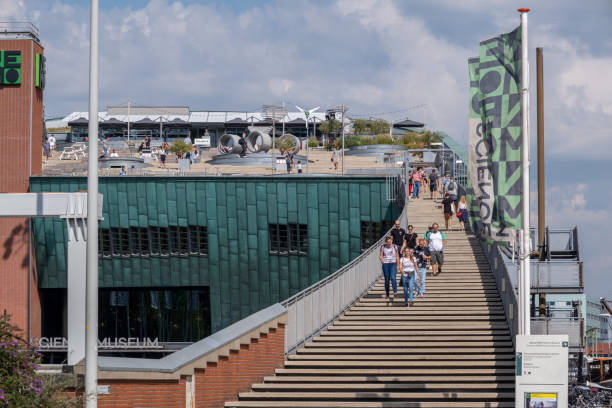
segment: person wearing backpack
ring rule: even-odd
[[[450,177],[450,180],[447,186],[447,192],[449,195],[449,197],[453,203],[453,213],[456,213],[458,208],[458,187],[457,183],[454,178],[455,177]]]
[[[385,238],[385,244],[380,249],[379,258],[381,262],[385,285],[385,293],[381,296],[389,301],[393,301],[393,297],[397,294],[397,286],[396,273],[399,266],[400,265],[399,252],[397,248],[393,243],[393,239],[390,235]],[[390,295],[389,286],[390,282],[394,293]]]
[[[415,279],[418,287],[419,278],[418,273],[418,265],[416,260],[413,255],[412,251],[408,248],[405,248],[401,260],[401,280],[404,291],[405,306],[413,306],[413,293],[415,285]]]

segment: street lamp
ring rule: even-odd
[[[310,114],[316,112],[316,111],[321,108],[318,106],[309,110],[306,110],[296,105],[296,108],[301,112],[305,114],[306,120],[306,141],[307,163],[307,173],[309,173],[309,153],[308,138],[309,140],[308,131],[308,126],[309,118]]]

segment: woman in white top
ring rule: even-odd
[[[466,199],[465,196],[461,196],[461,198],[458,207],[457,217],[458,217],[462,227],[462,230],[465,230],[465,226],[468,221],[468,216]]]
[[[410,300],[410,306],[413,306],[413,290],[415,286],[415,279],[418,285],[419,279],[417,271],[419,270],[417,262],[409,248],[404,248],[403,256],[400,261],[401,269],[401,279],[404,290],[404,296],[405,304],[407,307]]]
[[[382,265],[382,269],[385,281],[385,291],[386,295],[382,295],[392,302],[393,296],[397,294],[397,287],[396,274],[399,264],[399,252],[397,248],[393,243],[393,239],[390,235],[385,238],[385,245],[381,246],[379,257]],[[389,283],[392,283],[393,295],[390,296],[389,291]]]

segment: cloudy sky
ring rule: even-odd
[[[612,183],[610,176],[612,141],[612,4],[610,0],[569,1],[545,0],[534,2],[464,0],[412,1],[370,0],[235,1],[100,0],[100,106],[123,104],[184,105],[196,109],[227,110],[255,109],[264,104],[286,102],[303,106],[347,104],[353,116],[424,120],[430,129],[443,130],[464,145],[467,140],[468,57],[476,55],[479,41],[516,28],[519,21],[517,7],[531,6],[529,34],[533,84],[535,80],[535,46],[544,47],[547,190],[547,221],[551,228],[568,228],[578,224],[588,293],[612,298],[612,251],[608,245],[612,222]],[[0,20],[31,20],[39,27],[48,62],[45,102],[47,116],[62,116],[74,110],[87,110],[89,11],[85,0],[0,0]],[[535,88],[531,105],[535,107]],[[535,128],[535,110],[531,116]]]

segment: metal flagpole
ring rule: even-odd
[[[86,291],[86,353],[85,388],[86,408],[97,408],[97,364],[98,352],[97,348],[98,332],[98,201],[98,54],[98,0],[91,0],[90,33],[90,61],[89,84],[89,117],[88,174],[87,215]]]
[[[344,161],[345,157],[344,152],[345,148],[345,144],[344,125],[344,115],[345,109],[343,104],[342,107],[341,111],[342,115],[341,120],[341,125],[342,145],[342,175],[344,175],[344,170],[345,166]]]
[[[530,145],[529,128],[529,75],[528,52],[528,8],[520,8],[521,26],[521,58],[522,130],[522,237],[520,260],[521,267],[520,270],[521,275],[519,293],[519,300],[523,306],[520,308],[519,325],[519,333],[525,335],[530,335],[530,215],[529,211],[530,189],[530,176],[529,149]]]
[[[127,138],[129,144],[130,138],[130,114],[131,102],[132,101],[128,100],[127,113]]]
[[[309,111],[307,111],[305,112],[306,120],[306,158],[307,166],[306,171],[309,175],[309,143],[308,127],[309,115]]]

